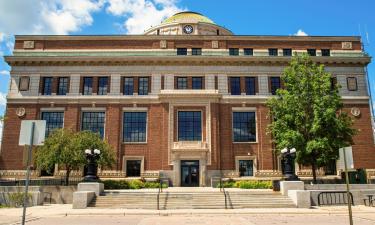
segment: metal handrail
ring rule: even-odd
[[[227,194],[224,187],[222,180],[223,180],[223,178],[221,175],[220,180],[220,193],[222,191],[224,195],[225,201],[225,209],[227,209]]]
[[[318,206],[323,205],[344,205],[348,203],[348,201],[351,201],[351,203],[354,207],[354,202],[352,193],[350,192],[349,191],[350,199],[347,199],[347,192],[345,191],[328,191],[326,192],[320,192],[318,195]],[[326,201],[324,201],[324,196],[325,198]]]

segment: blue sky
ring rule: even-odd
[[[299,29],[309,35],[362,35],[366,50],[371,56],[375,55],[375,15],[373,11],[375,7],[375,0],[359,0],[355,1],[343,0],[258,0],[234,0],[230,1],[220,0],[90,0],[18,0],[6,1],[0,1],[0,115],[3,115],[5,107],[5,96],[8,90],[9,82],[9,72],[10,68],[3,60],[2,55],[10,55],[13,41],[13,34],[134,34],[139,33],[153,25],[157,25],[165,18],[179,11],[186,10],[199,12],[212,19],[216,23],[229,29],[236,34],[243,35],[295,35]],[[375,76],[375,62],[368,65],[371,87],[374,92]]]

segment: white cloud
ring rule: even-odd
[[[163,20],[172,15],[180,11],[183,11],[184,9],[178,7],[175,0],[153,0],[155,1],[147,0],[107,0],[108,2],[107,12],[108,12],[116,16],[122,16],[127,17],[124,23],[124,26],[128,34],[141,34],[152,26],[157,25]]]
[[[307,32],[306,34],[302,29],[300,29],[297,31],[298,32],[293,35],[297,36],[308,36]]]
[[[9,75],[9,71],[5,70],[1,70],[3,71],[0,71],[0,75]]]
[[[5,37],[5,34],[1,32],[0,33],[0,43],[4,41]]]
[[[6,94],[5,93],[1,93],[0,91],[0,107],[3,106],[7,105],[6,104]]]
[[[80,30],[82,26],[91,25],[93,20],[91,13],[100,10],[104,3],[104,0],[13,0],[11,1],[0,1],[0,28],[2,32],[9,34],[69,34],[67,33]]]

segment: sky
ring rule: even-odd
[[[4,62],[3,56],[11,55],[14,44],[14,34],[81,34],[85,35],[98,34],[140,34],[153,25],[158,25],[164,19],[178,12],[187,10],[201,13],[211,19],[216,23],[229,29],[235,34],[240,35],[301,35],[362,36],[365,50],[371,56],[375,55],[375,0],[358,0],[354,1],[344,0],[230,0],[223,0],[0,0],[0,115],[4,114],[9,83],[9,72],[11,68]],[[368,67],[371,90],[375,93],[375,63],[371,63]]]

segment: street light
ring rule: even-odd
[[[101,153],[99,149],[93,149],[95,150],[87,149],[86,148],[85,153],[87,161],[87,173],[85,177],[84,176],[84,181],[89,182],[93,182],[98,180],[97,173],[97,161],[99,158]]]
[[[289,149],[285,148],[281,150],[282,156],[282,160],[285,176],[285,180],[290,181],[294,181],[299,180],[298,176],[295,174],[294,165],[294,160],[296,157],[296,150],[295,148]]]

